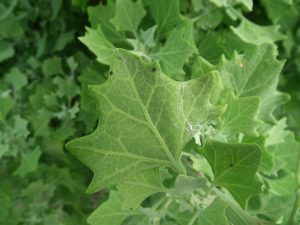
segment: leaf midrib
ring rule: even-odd
[[[147,122],[148,122],[149,126],[148,126],[160,144],[161,145],[164,152],[168,158],[171,162],[172,165],[176,168],[178,168],[176,160],[175,160],[170,151],[168,147],[158,131],[154,125],[150,116],[139,95],[136,87],[133,81],[131,76],[129,74],[129,82],[135,95],[139,105],[144,115]],[[125,68],[127,69],[128,75],[129,73],[127,66]]]
[[[119,152],[116,152],[104,150],[100,150],[96,148],[90,147],[78,147],[78,149],[84,150],[88,150],[99,154],[108,155],[112,155],[117,156],[126,157],[142,161],[146,162],[155,163],[167,164],[168,162],[168,161],[157,159],[148,158],[132,154],[127,151],[123,153]]]

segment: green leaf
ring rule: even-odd
[[[260,137],[246,136],[243,139],[243,143],[250,143],[259,145],[259,146],[261,150],[261,156],[259,168],[259,172],[260,172],[267,175],[271,175],[272,171],[274,167],[275,160],[274,158],[274,154],[266,149],[265,144],[265,138],[261,136]]]
[[[242,40],[247,43],[249,43],[255,45],[260,45],[268,43],[268,44],[272,44],[277,41],[283,40],[286,37],[279,30],[279,26],[277,25],[267,26],[263,26],[257,25],[248,20],[244,18],[240,24],[237,28],[231,27],[231,30]]]
[[[248,48],[243,55],[239,55],[235,54],[234,58],[229,60],[223,58],[221,63],[216,67],[220,72],[221,78],[225,87],[234,89],[234,93],[237,98],[242,97],[257,96],[261,98],[261,106],[259,115],[259,119],[274,123],[276,121],[272,113],[278,106],[284,103],[289,99],[288,95],[282,93],[277,91],[278,79],[284,62],[277,61],[276,56],[276,51],[273,45],[262,45],[257,47]]]
[[[10,84],[11,84],[16,92],[20,91],[28,82],[26,75],[17,68],[13,68],[6,74],[5,75],[5,80]]]
[[[275,126],[271,126],[273,127],[266,133],[267,136],[265,145],[268,146],[279,144],[285,142],[286,137],[290,134],[290,132],[286,130],[287,126],[286,122],[286,118],[281,118],[283,119],[279,120]]]
[[[221,23],[223,18],[224,18],[224,14],[221,9],[218,9],[217,6],[214,6],[210,4],[204,3],[206,5],[202,6],[201,11],[199,11],[198,15],[195,19],[196,21],[196,26],[204,30],[209,30],[214,29]]]
[[[201,152],[206,157],[210,164],[212,168],[215,177],[213,181],[214,185],[219,185],[225,187],[242,207],[245,208],[248,198],[252,196],[260,193],[261,186],[260,182],[256,181],[255,175],[258,169],[260,157],[261,154],[259,149],[256,145],[250,144],[233,144],[225,143],[209,140],[204,147]]]
[[[179,1],[177,0],[166,0],[162,1],[152,0],[148,0],[146,1],[150,6],[150,11],[158,27],[157,26],[157,31],[159,36],[165,36],[171,32],[174,28],[178,28],[182,27],[185,23],[184,18],[180,15],[179,8]]]
[[[203,225],[210,225],[214,224],[223,225],[229,225],[229,224],[225,215],[226,208],[228,207],[228,204],[219,198],[216,198],[208,207],[203,210],[200,210],[199,213],[198,219],[196,224]]]
[[[4,96],[0,96],[0,120],[4,120],[5,118],[11,110],[13,108],[14,104],[15,103],[13,97],[12,99],[9,95],[5,96],[3,93],[2,95]]]
[[[261,207],[257,213],[262,214],[267,218],[270,220],[275,221],[280,221],[282,225],[283,224],[288,224],[288,218],[293,208],[293,204],[295,200],[296,196],[296,194],[294,193],[290,193],[290,195],[282,196],[277,196],[273,194],[269,193],[264,195],[263,196],[261,200]]]
[[[98,207],[90,216],[88,219],[89,224],[94,225],[121,225],[124,220],[131,214],[131,210],[122,210],[122,197],[120,193],[111,190],[109,199]]]
[[[85,7],[88,3],[88,0],[72,0],[72,4],[75,6],[77,6],[83,9],[85,9]]]
[[[62,67],[62,62],[60,57],[53,57],[45,60],[42,65],[43,74],[47,77],[49,77],[53,75],[64,74]]]
[[[238,54],[234,52],[233,57],[229,59],[222,57],[221,61],[217,66],[209,65],[209,63],[203,59],[198,59],[193,74],[196,74],[199,70],[197,64],[204,65],[205,73],[214,70],[218,70],[224,86],[227,88],[234,90],[234,94],[237,98],[244,97],[256,96],[261,98],[261,105],[258,119],[265,121],[265,122],[276,123],[276,119],[273,115],[273,111],[280,105],[286,103],[289,99],[289,95],[277,91],[277,87],[280,73],[284,63],[276,59],[277,51],[273,45],[265,44],[260,46],[256,46],[245,44],[242,46],[239,39],[230,41],[229,37],[235,38],[233,35],[229,36],[225,33],[220,33],[219,37],[213,36],[207,37],[207,41],[205,44],[209,44],[207,42],[226,43],[221,45],[218,51],[224,51],[230,58],[232,53],[237,47],[239,50],[244,49],[242,54]],[[209,47],[204,47],[208,49],[214,46],[213,44]],[[236,46],[229,46],[234,42]],[[208,56],[209,57],[215,58],[218,56]],[[215,54],[214,53],[204,53],[207,54]]]
[[[50,121],[53,116],[53,114],[51,111],[47,110],[44,108],[41,109],[35,112],[35,114],[30,116],[29,119],[33,128],[35,137],[44,136],[44,137],[48,137],[49,136],[51,131],[49,127],[49,125]]]
[[[27,137],[30,133],[28,129],[28,121],[20,117],[20,115],[16,115],[15,117],[14,115],[14,126],[12,128],[10,135],[14,135],[17,138],[21,138],[26,139]]]
[[[122,183],[118,185],[118,189],[122,196],[124,201],[122,205],[123,209],[127,209],[131,208],[136,209],[142,202],[146,198],[158,192],[162,192],[166,191],[162,183],[162,180],[160,176],[159,168],[155,168],[146,170],[129,177]]]
[[[275,164],[273,170],[273,174],[276,174],[279,170],[283,170],[289,173],[296,173],[297,169],[297,166],[299,162],[300,152],[300,143],[295,140],[295,136],[292,132],[288,132],[288,136],[286,138],[284,142],[276,145],[267,146],[267,150],[271,153],[273,153],[275,157]]]
[[[114,45],[109,41],[103,33],[101,27],[99,26],[95,29],[93,29],[87,28],[87,32],[84,36],[79,38],[81,42],[82,42],[97,56],[97,60],[101,63],[108,65],[110,65],[112,61],[112,56],[115,49]]]
[[[117,0],[116,3],[116,13],[114,18],[110,20],[113,25],[115,26],[117,30],[122,31],[128,31],[132,32],[137,38],[137,31],[140,23],[143,18],[146,14],[146,12],[144,9],[143,4],[141,0],[136,0],[138,1],[134,2],[131,0]]]
[[[30,133],[28,129],[28,121],[22,118],[18,115],[13,115],[13,116],[12,120],[4,124],[4,128],[0,133],[0,142],[1,148],[3,148],[1,152],[4,156],[17,156],[19,152],[20,152],[28,148],[27,143],[27,138]]]
[[[242,52],[244,53],[246,49],[252,48],[254,47],[249,44],[244,42],[236,35],[231,31],[225,30],[221,30],[217,32],[212,32],[202,33],[201,36],[201,40],[199,37],[198,46],[199,55],[207,60],[211,63],[216,64],[218,64],[220,60],[223,55],[228,58],[232,58],[234,55],[234,51]],[[211,49],[215,49],[212,52]]]
[[[1,191],[0,196],[0,206],[1,204],[0,209],[1,209],[0,212],[0,222],[3,222],[9,214],[9,210],[11,209],[12,205],[12,201],[10,197],[10,196],[5,193],[2,193]]]
[[[70,42],[75,38],[74,31],[75,30],[73,30],[66,32],[62,32],[59,36],[55,43],[55,44],[52,50],[55,51],[60,51],[64,49],[67,45]]]
[[[235,225],[245,225],[262,224],[266,224],[260,221],[248,212],[242,209],[232,197],[231,195],[230,195],[226,192],[215,189],[216,194],[217,194],[220,199],[228,204],[228,206],[226,210],[226,216],[229,223]]]
[[[144,45],[150,48],[155,47],[156,43],[155,42],[155,34],[157,27],[157,25],[155,25],[151,27],[144,31],[145,30],[141,30],[141,38],[143,41]]]
[[[44,176],[46,174],[48,183],[55,183],[56,186],[62,186],[75,193],[75,191],[84,191],[84,187],[80,186],[77,185],[81,183],[82,182],[78,182],[77,177],[72,174],[71,176],[71,170],[70,172],[69,168],[64,168],[53,165],[41,164],[40,162],[39,167],[39,172],[40,170]]]
[[[52,15],[51,20],[54,20],[57,16],[61,8],[63,1],[61,0],[57,0],[59,1],[51,1],[52,11]]]
[[[192,77],[193,79],[204,75],[215,69],[216,68],[205,59],[201,56],[198,56],[194,62],[193,64],[192,71]]]
[[[37,148],[27,153],[25,153],[21,154],[22,158],[21,164],[20,165],[16,170],[14,173],[14,175],[18,175],[22,177],[23,177],[29,173],[34,171],[36,170],[38,165],[38,161],[41,155],[41,151]]]
[[[79,94],[79,88],[76,84],[73,79],[69,78],[65,79],[59,76],[58,76],[53,79],[53,83],[57,86],[56,95],[60,97],[66,96],[69,101],[78,94]]]
[[[163,70],[167,75],[173,76],[181,74],[184,74],[183,67],[184,63],[188,61],[188,58],[192,56],[195,53],[197,53],[197,49],[192,39],[192,31],[189,26],[181,29],[174,29],[170,34],[164,46],[157,52],[151,55],[152,58],[159,60]]]
[[[9,145],[0,143],[0,158],[1,160],[2,156],[6,154],[9,150]]]
[[[261,0],[261,2],[264,7],[265,8],[269,18],[271,19],[274,24],[276,23],[282,18],[286,16],[289,16],[293,10],[292,5],[293,7],[293,0],[279,0],[275,2],[272,0]]]
[[[266,179],[267,182],[270,189],[270,193],[273,193],[274,195],[281,196],[288,196],[292,194],[290,193],[295,193],[297,190],[297,185],[298,187],[297,181],[296,174],[291,173],[277,179]]]
[[[184,173],[184,169],[181,163],[181,152],[186,142],[193,138],[193,132],[187,129],[188,125],[203,124],[208,121],[210,113],[209,98],[218,76],[214,72],[206,77],[185,82],[176,82],[161,73],[158,63],[146,63],[139,57],[124,50],[117,50],[111,69],[113,74],[104,85],[90,86],[98,102],[100,114],[100,124],[92,134],[69,142],[66,146],[73,154],[94,171],[95,175],[88,191],[93,192],[119,182],[125,177],[149,168],[161,166],[167,166],[179,172]]]
[[[14,49],[12,44],[6,41],[2,40],[0,42],[0,62],[1,62],[10,58],[14,56],[15,52],[15,49]]]
[[[224,134],[228,135],[232,132],[241,132],[245,134],[256,136],[258,135],[257,130],[258,126],[262,124],[256,117],[258,113],[260,105],[260,98],[253,96],[254,97],[249,97],[235,98],[232,92],[227,92],[224,97],[223,95],[222,100],[228,105],[225,112],[221,118],[221,129],[224,129]]]
[[[99,25],[101,26],[102,30],[106,37],[108,37],[111,42],[115,44],[115,43],[119,44],[124,42],[125,40],[125,36],[123,32],[117,31],[113,25],[110,21],[114,16],[116,12],[115,5],[114,1],[108,1],[106,5],[99,4],[98,6],[88,7],[87,6],[88,17],[89,15],[89,20],[92,26],[92,28],[96,29]]]

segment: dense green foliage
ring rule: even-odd
[[[89,63],[89,58],[79,50],[83,48],[75,38],[84,31],[85,18],[84,13],[69,3],[57,0],[53,1],[8,0],[0,2],[0,43],[1,47],[0,54],[1,65],[0,98],[0,177],[0,224],[41,224],[45,225],[76,224],[86,224],[86,215],[96,206],[92,199],[85,194],[85,186],[90,174],[87,170],[65,152],[64,147],[65,141],[72,136],[88,132],[85,122],[85,116],[80,113],[78,96],[81,88],[77,80]]]
[[[0,6],[0,224],[15,225],[157,225],[214,225],[300,224],[300,142],[300,84],[300,0],[117,0],[99,1],[77,0],[2,0]]]

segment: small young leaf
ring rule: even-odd
[[[176,29],[171,32],[165,44],[158,52],[151,55],[154,59],[160,60],[162,66],[163,72],[171,76],[182,74],[184,74],[183,67],[184,63],[187,62],[189,57],[193,54],[197,52],[197,49],[193,41],[192,36],[191,30],[187,27],[180,29]]]
[[[141,21],[145,15],[146,13],[143,6],[142,0],[136,0],[138,1],[134,2],[131,0],[117,0],[116,3],[116,12],[115,16],[111,21],[119,31],[129,31],[136,35],[137,37],[137,33],[138,27]]]
[[[221,120],[222,126],[221,124],[222,129],[226,129],[225,133],[229,136],[231,132],[242,132],[245,134],[256,136],[258,135],[257,130],[258,126],[262,124],[256,117],[258,113],[260,104],[260,100],[257,96],[249,97],[235,98],[231,92],[227,92],[222,98],[227,105],[225,113],[222,115]]]
[[[107,1],[106,5],[99,4],[98,6],[88,7],[87,6],[87,11],[92,28],[95,29],[100,25],[102,29],[102,30],[106,37],[109,37],[109,39],[113,44],[117,44],[124,43],[124,42],[126,38],[125,37],[124,32],[118,31],[116,30],[114,26],[110,21],[114,16],[116,12],[116,5],[114,1]]]
[[[279,26],[273,25],[275,26],[260,26],[253,23],[246,19],[243,19],[241,23],[237,28],[231,27],[232,31],[242,40],[247,43],[249,43],[255,45],[267,44],[266,43],[272,44],[277,41],[283,40],[286,37],[281,33],[279,31]]]
[[[228,206],[228,204],[219,198],[216,198],[208,207],[203,210],[200,210],[199,213],[198,220],[196,224],[199,225],[210,225],[214,224],[223,225],[229,225],[229,224],[225,215],[226,209]]]
[[[287,130],[286,131],[287,126],[286,122],[286,118],[282,118],[282,119],[278,121],[276,125],[271,128],[267,133],[266,143],[266,146],[269,146],[279,144],[285,142],[286,137],[291,133]]]
[[[158,31],[157,31],[159,36],[164,36],[174,29],[175,28],[180,28],[185,22],[179,11],[179,1],[177,0],[165,0],[161,1],[153,0],[149,0],[145,1],[150,5],[150,11],[153,16],[156,23],[158,27]]]
[[[37,148],[27,153],[23,153],[22,156],[22,160],[20,165],[14,173],[14,175],[18,175],[22,177],[23,177],[27,174],[36,170],[38,165],[38,161],[41,155],[41,151]]]
[[[113,52],[115,49],[114,45],[105,37],[100,26],[99,26],[95,29],[87,28],[87,32],[85,36],[78,38],[97,56],[97,60],[101,63],[108,65],[110,65],[111,64]]]
[[[283,170],[289,173],[296,173],[300,155],[300,143],[295,140],[295,136],[292,132],[288,132],[288,134],[284,142],[282,143],[266,147],[269,152],[275,155],[275,164],[272,173],[276,175],[279,170]]]

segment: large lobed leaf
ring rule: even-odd
[[[193,136],[193,129],[189,129],[195,125],[200,126],[208,120],[212,106],[210,104],[209,99],[217,78],[217,73],[211,73],[205,77],[185,82],[177,82],[162,74],[157,62],[146,63],[139,57],[124,50],[116,50],[112,64],[111,71],[112,75],[105,84],[92,86],[91,90],[94,94],[98,102],[100,114],[99,124],[96,130],[89,135],[73,140],[67,144],[67,148],[80,160],[94,171],[94,178],[88,189],[91,193],[120,182],[125,177],[139,172],[146,169],[161,166],[168,166],[180,173],[184,173],[185,169],[181,163],[181,152],[183,147]]]

